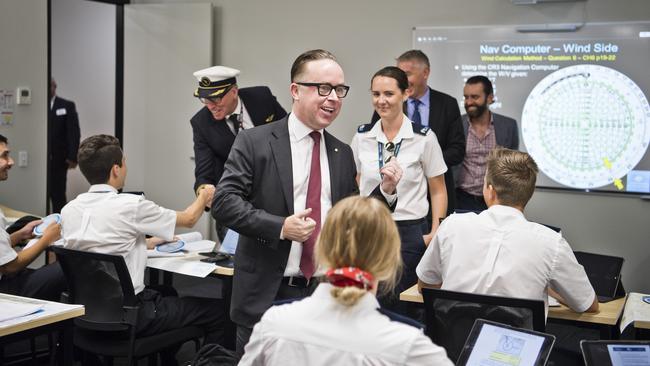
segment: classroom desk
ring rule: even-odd
[[[18,219],[25,216],[32,216],[39,217],[39,215],[35,215],[17,210],[15,210],[4,205],[0,204],[0,209],[4,214],[4,216],[8,219]]]
[[[16,296],[5,294],[0,294],[0,299],[4,299],[16,302],[44,303],[45,307],[41,312],[19,318],[12,321],[4,322],[0,322],[0,350],[6,344],[31,337],[36,335],[48,333],[54,331],[61,331],[63,336],[60,340],[63,351],[62,365],[73,365],[73,319],[85,314],[85,308],[80,305],[61,304],[59,303]]]
[[[611,336],[611,332],[615,327],[623,311],[625,303],[625,298],[621,298],[608,302],[599,304],[599,311],[594,313],[577,313],[563,305],[556,307],[549,307],[548,312],[548,319],[570,322],[579,322],[599,327],[602,331],[606,329],[607,333],[601,332],[603,336],[607,335]],[[423,299],[422,294],[418,292],[416,284],[400,294],[400,300],[415,303],[423,303]]]

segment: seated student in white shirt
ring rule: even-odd
[[[16,295],[51,300],[59,300],[61,292],[65,289],[65,279],[58,263],[53,263],[34,270],[26,268],[52,243],[60,238],[60,226],[56,224],[47,227],[43,236],[33,245],[17,253],[13,248],[18,244],[34,237],[33,230],[36,225],[41,224],[40,220],[30,222],[10,235],[6,232],[4,215],[0,210],[0,260],[0,292]],[[0,134],[0,182],[8,179],[8,173],[14,163],[10,155],[7,138]]]
[[[554,291],[559,300],[577,312],[594,312],[598,310],[598,300],[583,268],[577,261],[570,246],[560,234],[540,224],[528,221],[523,214],[524,209],[534,192],[538,166],[527,153],[496,147],[488,156],[483,193],[488,209],[479,214],[469,213],[451,215],[443,221],[426,251],[416,270],[421,286],[430,286],[454,291],[543,300],[547,304],[549,290]]]
[[[397,271],[401,265],[400,240],[396,226],[385,204],[373,198],[354,196],[343,199],[330,210],[323,227],[316,248],[317,262],[326,270],[325,282],[321,283],[310,297],[288,304],[271,307],[256,325],[239,365],[365,365],[370,364],[393,365],[452,365],[444,349],[436,345],[417,328],[393,321],[378,311],[379,305],[376,296],[378,282],[383,282],[390,290],[395,284]]]
[[[102,253],[122,255],[129,271],[136,294],[140,302],[137,329],[137,335],[149,335],[189,325],[202,326],[206,332],[206,343],[220,343],[223,335],[224,307],[220,300],[204,298],[165,296],[153,289],[145,288],[144,279],[147,257],[145,235],[149,235],[169,241],[173,239],[176,227],[192,227],[200,218],[205,206],[212,198],[214,187],[208,186],[202,190],[194,202],[183,211],[178,212],[161,207],[139,195],[117,193],[124,185],[127,174],[126,162],[117,138],[107,135],[95,135],[84,140],[79,147],[78,162],[81,172],[91,185],[89,192],[81,194],[61,209],[62,223],[62,234],[66,248]]]

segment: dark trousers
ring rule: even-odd
[[[50,163],[48,181],[49,198],[51,201],[53,213],[60,213],[61,209],[67,202],[66,194],[67,178],[67,174],[68,168],[65,160],[51,158]]]
[[[417,283],[417,275],[415,271],[426,249],[423,236],[428,226],[425,219],[418,220],[396,221],[401,241],[401,253],[403,265],[401,275],[395,288],[391,293],[386,293],[380,287],[379,296],[379,301],[382,307],[389,310],[405,316],[413,317],[407,305],[399,300],[399,294],[410,287]]]
[[[202,327],[206,332],[205,343],[223,343],[225,315],[223,302],[219,299],[213,299],[190,297],[164,296],[161,292],[147,288],[137,295],[140,304],[138,316],[137,334],[143,336],[156,334],[165,331],[192,325]]]
[[[464,191],[457,187],[456,192],[456,209],[468,211],[473,211],[478,212],[488,209],[486,204],[483,196],[475,196]]]
[[[26,297],[35,298],[52,301],[60,301],[61,293],[66,290],[66,283],[64,275],[59,264],[55,262],[37,269],[31,269],[27,268],[13,275],[3,275],[0,281],[0,292]]]
[[[319,281],[315,279],[306,287],[292,287],[285,283],[281,283],[275,300],[278,301],[293,299],[301,299],[310,296],[318,285]],[[243,356],[245,347],[249,340],[253,330],[252,328],[237,324],[236,339],[236,355],[239,359]]]

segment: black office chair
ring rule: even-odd
[[[85,315],[75,319],[74,345],[83,351],[97,355],[106,356],[111,364],[114,357],[126,357],[128,366],[144,356],[149,356],[149,363],[154,365],[157,359],[156,354],[165,349],[174,347],[190,340],[194,340],[197,351],[199,347],[198,339],[205,335],[201,328],[193,326],[184,327],[149,336],[136,337],[136,330],[138,311],[138,303],[127,267],[122,256],[87,252],[57,247],[53,247],[66,278],[69,290],[68,302],[85,305]]]
[[[425,316],[425,333],[431,338],[433,342],[445,348],[448,356],[452,361],[456,362],[476,319],[480,318],[497,322],[520,328],[530,329],[541,332],[545,332],[545,316],[544,301],[538,300],[513,298],[449,291],[445,290],[424,288],[422,292],[424,300]]]

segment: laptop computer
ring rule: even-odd
[[[231,267],[235,264],[233,262],[235,255],[239,238],[239,234],[235,230],[228,229],[224,238],[220,245],[217,243],[211,252],[203,252],[198,254],[208,257],[200,260],[200,261],[218,264],[222,266]]]
[[[599,301],[602,303],[611,301],[625,296],[625,292],[621,280],[621,272],[624,259],[620,257],[611,256],[585,252],[575,251],[574,253],[578,262],[583,266],[591,284],[595,291]]]
[[[530,330],[513,327],[503,324],[478,318],[475,322],[456,364],[458,366],[502,365],[507,366],[515,365],[524,366],[545,366],[548,359],[556,336]]]
[[[599,340],[595,341],[587,340],[581,340],[580,346],[586,366],[631,366],[650,365],[650,341],[608,340]]]

